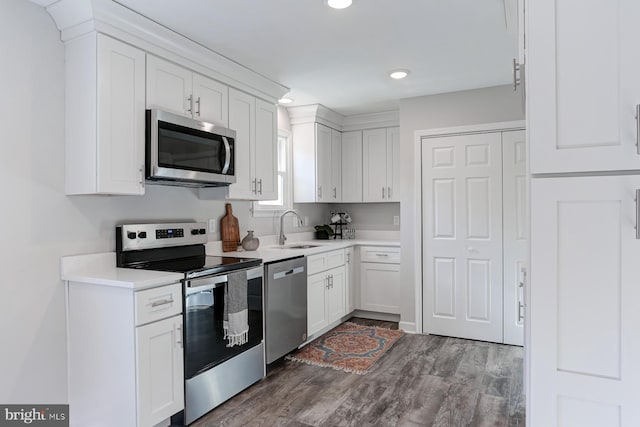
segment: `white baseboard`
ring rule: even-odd
[[[416,324],[415,322],[401,322],[403,321],[399,322],[399,329],[403,330],[404,332],[412,334],[416,334],[417,333]]]

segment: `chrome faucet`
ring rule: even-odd
[[[301,226],[303,225],[303,221],[299,214],[293,210],[286,210],[281,214],[280,219],[280,228],[279,241],[279,245],[284,245],[287,238],[284,233],[283,222],[285,215],[289,213],[293,213],[298,219],[300,227]]]

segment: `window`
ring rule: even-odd
[[[277,180],[278,198],[274,200],[253,202],[253,216],[272,216],[276,213],[292,208],[292,169],[290,137],[289,132],[283,130],[279,130],[277,144]]]

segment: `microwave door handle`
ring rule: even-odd
[[[230,166],[231,156],[231,148],[228,140],[227,137],[223,136],[222,135],[222,139],[224,143],[225,147],[225,162],[222,170],[222,174],[226,174],[227,173]]]

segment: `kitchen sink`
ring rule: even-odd
[[[290,244],[292,245],[281,246],[277,246],[277,248],[282,249],[306,249],[313,248],[321,246],[322,245],[308,244]]]

